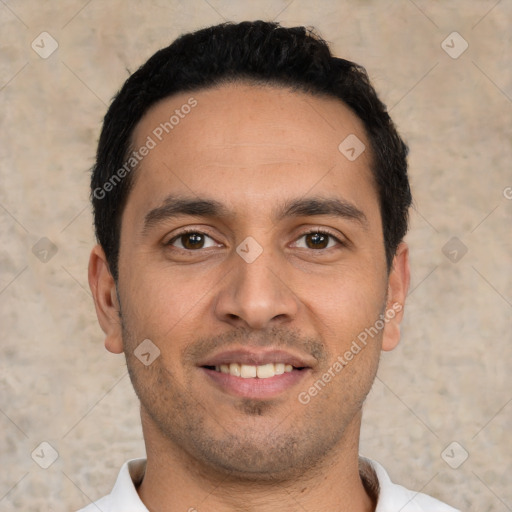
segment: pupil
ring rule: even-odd
[[[327,236],[320,233],[315,233],[307,235],[308,247],[313,248],[319,248],[321,245],[321,248],[325,248],[327,245]]]
[[[195,233],[191,233],[193,234],[189,234],[185,235],[185,242],[183,245],[187,248],[196,248],[202,246],[203,242],[203,238],[201,234]]]

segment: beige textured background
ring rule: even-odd
[[[286,25],[314,25],[338,55],[364,64],[411,148],[410,169],[416,208],[411,214],[412,282],[400,348],[383,356],[379,376],[366,405],[361,452],[382,462],[397,483],[434,495],[466,511],[512,511],[512,392],[510,369],[512,350],[512,144],[512,1],[343,1],[271,0],[239,2],[223,0],[66,1],[0,0],[1,51],[0,70],[1,139],[0,153],[0,299],[1,309],[0,412],[1,454],[0,511],[74,511],[109,491],[124,460],[144,454],[137,404],[122,357],[105,352],[86,278],[88,255],[94,241],[88,199],[88,181],[101,121],[111,98],[128,75],[154,52],[183,32],[226,20],[275,19]],[[455,30],[470,46],[455,60],[440,45]],[[45,60],[31,48],[32,41],[42,47],[40,33],[46,30],[58,43],[58,49]],[[46,469],[39,466],[51,462],[52,449],[40,442],[48,442],[58,453],[58,459]],[[461,49],[462,39],[447,39],[452,53]],[[41,237],[56,245],[56,254],[37,252],[50,247]],[[460,247],[442,248],[454,236]],[[460,444],[449,448],[444,458],[440,455],[453,440]],[[470,458],[453,470],[461,461],[466,450]]]

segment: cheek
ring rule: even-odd
[[[166,266],[159,267],[142,265],[143,271],[132,270],[125,289],[123,305],[123,315],[130,332],[140,337],[164,341],[176,334],[193,325],[197,326],[197,315],[203,315],[203,310],[209,302],[214,291],[215,280],[196,272],[189,272],[185,269],[172,269]]]
[[[306,287],[300,286],[301,290],[298,294],[302,299],[307,308],[313,313],[313,317],[319,320],[319,329],[326,332],[326,336],[346,340],[351,336],[357,336],[358,332],[374,323],[384,307],[386,295],[386,286],[381,274],[368,269],[350,267],[339,269],[323,276],[315,276],[312,286]]]

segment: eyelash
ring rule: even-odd
[[[330,237],[330,238],[335,240],[341,247],[347,245],[335,235],[329,231],[322,229],[313,229],[303,233],[294,241],[296,241],[308,235],[313,234],[318,234]],[[181,237],[190,234],[198,234],[206,236],[214,240],[209,234],[196,229],[185,229],[176,235],[171,239],[165,243],[166,246],[170,246]],[[177,247],[174,249],[176,249],[188,252],[197,252],[201,250],[201,249],[194,250],[184,249]],[[332,247],[328,248],[320,249],[309,249],[316,252],[324,250],[331,249]]]

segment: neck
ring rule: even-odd
[[[193,459],[180,448],[169,442],[143,414],[143,429],[146,442],[147,458],[146,472],[138,490],[140,498],[151,512],[174,512],[186,510],[193,512],[232,512],[242,510],[248,512],[269,512],[278,509],[283,512],[302,510],[314,510],[320,512],[373,512],[375,508],[376,494],[378,487],[372,470],[359,461],[358,450],[361,413],[347,427],[344,437],[337,446],[314,467],[303,473],[297,470],[296,475],[262,481],[224,473],[218,468],[207,467],[204,463]]]

